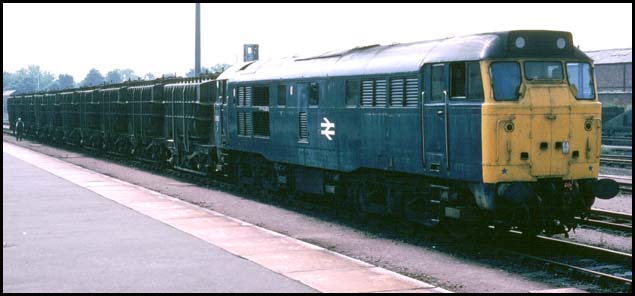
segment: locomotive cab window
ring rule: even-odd
[[[521,83],[521,77],[519,64],[516,62],[495,62],[490,65],[489,72],[494,93],[494,99],[498,101],[513,101],[518,99],[518,93]]]
[[[444,76],[444,65],[442,64],[432,65],[431,74],[431,100],[434,101],[444,100],[445,81]]]
[[[560,62],[551,62],[533,61],[531,62],[525,62],[524,65],[525,76],[527,80],[533,81],[534,80],[563,80],[563,73],[562,66]]]
[[[450,67],[451,69],[451,98],[466,98],[466,64],[461,62],[462,63],[452,63]]]
[[[278,106],[285,106],[286,104],[286,85],[282,84],[283,85],[278,85],[277,92],[278,90],[277,97],[277,102]]]
[[[469,62],[468,65],[468,98],[472,100],[483,101],[483,90],[482,79],[480,71],[480,64],[477,62]]]
[[[346,81],[346,95],[345,93],[346,106],[357,106],[357,102],[359,101],[360,93],[360,82],[358,81]]]
[[[319,84],[316,82],[311,82],[309,86],[309,105],[313,106],[317,106],[319,103]]]
[[[576,99],[592,100],[595,99],[593,77],[592,69],[589,63],[566,63],[567,71],[568,83],[576,88]]]

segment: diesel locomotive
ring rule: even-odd
[[[299,56],[281,59],[248,61],[233,66],[214,79],[172,79],[14,96],[9,99],[9,115],[13,127],[18,116],[25,120],[27,136],[117,153],[195,173],[294,196],[301,195],[330,201],[336,206],[349,206],[364,214],[398,217],[428,226],[445,225],[463,230],[491,225],[501,229],[515,228],[531,235],[543,232],[549,234],[566,233],[577,225],[574,217],[584,217],[596,198],[610,199],[618,193],[618,186],[613,180],[598,180],[601,145],[601,105],[598,101],[592,60],[574,45],[570,32],[521,30],[489,33],[402,44],[367,46],[309,56]]]

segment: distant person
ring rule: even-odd
[[[24,122],[20,119],[19,117],[16,123],[16,139],[17,141],[21,141],[23,137],[24,126]]]

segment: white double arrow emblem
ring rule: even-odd
[[[323,118],[324,122],[321,122],[321,127],[325,129],[321,130],[321,134],[326,136],[329,141],[333,140],[332,139],[331,136],[334,135],[335,135],[335,130],[331,130],[331,128],[335,129],[335,123],[332,123],[325,117]]]

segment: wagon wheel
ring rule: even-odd
[[[197,171],[201,171],[202,166],[201,162],[202,162],[201,158],[199,154],[195,152],[195,154],[193,158],[192,168]]]

